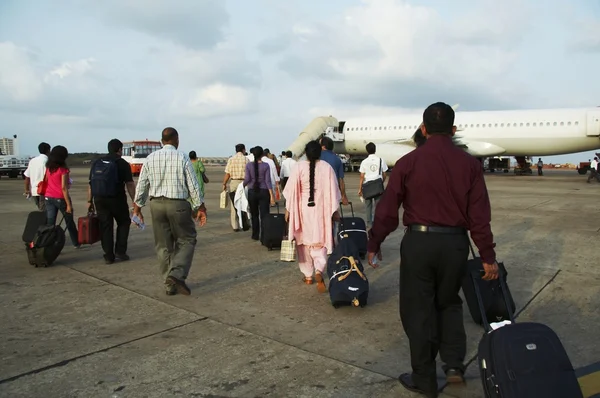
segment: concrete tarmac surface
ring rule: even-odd
[[[318,294],[315,285],[305,286],[296,263],[279,262],[279,250],[270,251],[250,239],[250,231],[234,233],[229,224],[229,210],[218,209],[223,169],[216,167],[206,170],[211,182],[207,186],[208,223],[198,230],[198,242],[188,283],[192,290],[192,296],[166,296],[156,262],[149,207],[143,210],[148,226],[144,231],[132,227],[129,240],[130,261],[104,265],[100,243],[75,250],[68,240],[55,266],[37,269],[29,265],[21,237],[27,215],[36,205],[22,196],[23,180],[0,179],[0,397],[341,397],[418,397],[399,385],[398,374],[411,371],[408,343],[400,322],[398,306],[399,246],[403,228],[390,235],[383,245],[383,262],[378,270],[365,265],[370,284],[369,304],[364,308],[332,308],[328,294]],[[544,177],[485,174],[493,209],[493,229],[499,259],[508,268],[508,282],[518,308],[518,322],[531,321],[546,323],[558,333],[576,369],[599,361],[600,271],[597,247],[600,228],[600,183],[588,183],[576,171],[545,170]],[[483,329],[474,324],[464,303],[464,317],[468,338],[467,386],[447,387],[440,397],[483,397],[475,354]],[[75,218],[86,215],[87,168],[72,169]],[[346,174],[347,191],[359,216],[364,217],[364,205],[357,199],[358,173]],[[594,381],[588,378],[587,396],[593,396]]]

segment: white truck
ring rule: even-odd
[[[28,166],[30,158],[26,157],[6,155],[0,155],[0,177],[18,178],[20,175],[23,179],[25,178],[24,173]]]

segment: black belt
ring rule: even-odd
[[[409,226],[408,225],[408,230],[418,232],[432,233],[451,234],[466,234],[466,228],[460,227],[455,227],[433,226],[429,226],[414,224]]]

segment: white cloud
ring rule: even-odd
[[[33,66],[31,64],[27,50],[11,42],[0,42],[0,98],[3,91],[11,99],[20,103],[35,100],[41,95],[43,89],[43,85]]]
[[[209,49],[225,39],[224,28],[230,19],[222,0],[104,0],[95,4],[103,13],[106,22],[110,25],[126,27],[163,40],[167,40],[196,49]]]
[[[243,88],[220,83],[216,83],[205,87],[178,94],[176,96],[172,103],[171,108],[173,115],[178,115],[193,118],[204,118],[243,113],[249,111],[253,102],[253,96],[249,91]]]
[[[92,69],[92,65],[96,60],[93,58],[86,58],[88,59],[83,59],[73,62],[65,62],[60,66],[50,71],[46,81],[50,81],[52,77],[56,76],[61,79],[63,79],[71,75],[81,76],[88,71]]]
[[[396,0],[365,0],[361,5],[348,8],[336,16],[328,16],[326,20],[292,26],[289,32],[293,38],[291,45],[281,58],[280,67],[296,78],[308,78],[326,81],[334,101],[364,103],[386,106],[416,106],[440,97],[447,101],[454,101],[448,96],[459,94],[461,102],[499,107],[515,95],[513,90],[508,97],[498,86],[498,81],[505,81],[515,64],[519,40],[528,25],[517,23],[527,17],[528,9],[519,6],[519,2],[484,2],[471,12],[461,17],[444,17],[431,7],[415,6],[406,1]],[[516,83],[509,89],[518,90]]]

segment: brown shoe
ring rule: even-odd
[[[319,293],[325,293],[327,290],[322,274],[320,272],[316,272],[315,275],[315,280],[317,283],[317,289]]]
[[[189,295],[191,294],[191,290],[189,288],[185,283],[183,280],[180,280],[171,276],[170,276],[166,278],[165,284],[168,286],[172,286],[178,294]]]

